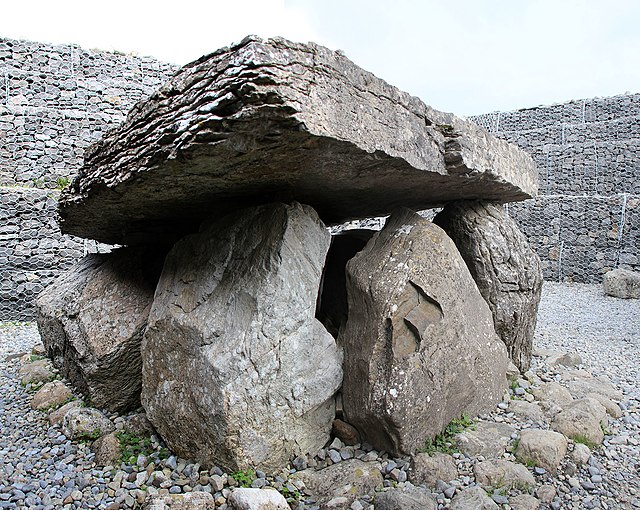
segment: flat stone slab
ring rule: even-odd
[[[237,45],[219,50],[184,67],[151,98],[134,106],[125,122],[86,151],[84,165],[71,187],[62,194],[60,208],[62,232],[111,243],[134,243],[174,236],[204,217],[255,203],[296,200],[313,206],[326,224],[336,224],[352,219],[383,215],[400,206],[418,210],[438,206],[455,199],[484,199],[499,202],[522,201],[537,194],[537,172],[530,156],[515,146],[494,137],[471,122],[434,109],[362,69],[341,54],[315,44],[296,44],[280,38],[265,40],[250,36]]]

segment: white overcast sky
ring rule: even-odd
[[[132,52],[182,64],[253,33],[264,37],[280,35],[299,42],[313,41],[345,52],[355,63],[439,109],[465,115],[520,108],[592,97],[640,91],[640,0],[241,0],[237,1],[149,0],[40,0],[8,1],[0,2],[0,37],[59,43],[75,43],[86,48]]]

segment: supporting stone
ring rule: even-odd
[[[295,203],[291,205],[273,204],[251,208],[211,221],[197,234],[186,237],[177,243],[168,255],[156,294],[143,344],[143,403],[149,419],[175,453],[208,466],[217,465],[233,470],[257,467],[267,470],[280,468],[287,463],[291,455],[318,451],[328,440],[335,411],[333,397],[342,381],[341,354],[333,338],[314,316],[322,269],[330,240],[329,234],[313,209]]]
[[[39,330],[48,356],[65,377],[97,407],[115,411],[122,411],[138,407],[140,403],[142,368],[140,346],[166,250],[159,248],[143,249],[120,249],[108,254],[93,254],[85,257],[40,294],[36,304]]]
[[[457,201],[449,204],[434,218],[434,222],[443,228],[453,240],[466,263],[482,295],[491,309],[497,333],[505,344],[511,359],[521,372],[525,372],[529,368],[532,354],[532,345],[543,281],[540,260],[537,254],[532,250],[523,234],[501,205],[477,201]]]
[[[345,350],[343,395],[346,420],[358,428],[368,442],[394,454],[412,453],[445,427],[451,420],[465,413],[473,415],[493,407],[502,396],[506,386],[507,355],[505,347],[495,334],[490,310],[478,290],[454,244],[440,228],[407,209],[401,209],[392,215],[385,226],[347,265],[349,316],[339,341]]]

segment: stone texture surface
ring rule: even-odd
[[[606,409],[601,403],[594,399],[586,397],[572,402],[556,415],[551,425],[556,430],[571,439],[582,438],[596,444],[601,444],[604,438],[604,433],[602,429],[607,423],[607,416]]]
[[[640,299],[640,272],[633,271],[625,269],[616,269],[606,273],[603,279],[603,286],[605,294],[614,297],[628,299]]]
[[[164,253],[153,249],[121,249],[109,254],[87,256],[43,292],[37,300],[39,330],[48,355],[63,375],[97,407],[118,411],[134,408],[140,405],[141,375],[140,347]]]
[[[345,418],[358,429],[366,440],[380,449],[395,453],[412,453],[452,421],[465,413],[472,415],[491,408],[501,398],[506,385],[506,347],[496,336],[490,311],[453,243],[440,228],[407,209],[400,209],[390,217],[384,229],[374,236],[363,250],[347,264],[349,318],[338,341],[345,349],[343,395]]]
[[[277,491],[273,489],[269,490],[256,488],[239,488],[232,491],[229,496],[228,500],[232,508],[236,510],[291,510],[284,497]]]
[[[483,489],[477,486],[473,486],[465,489],[454,497],[451,503],[450,510],[498,510],[499,508],[497,504],[491,499]]]
[[[517,459],[525,463],[531,461],[537,465],[552,473],[556,473],[561,462],[564,458],[566,454],[568,445],[566,437],[559,433],[549,430],[530,429],[521,431],[520,438],[515,454]]]
[[[149,419],[174,451],[183,457],[196,459],[204,465],[219,465],[232,470],[260,466],[265,469],[282,467],[294,453],[316,452],[328,440],[334,415],[334,395],[342,382],[341,354],[333,338],[314,316],[322,268],[330,241],[328,233],[310,206],[272,204],[252,208],[211,221],[199,234],[186,237],[176,244],[167,257],[155,298],[143,344],[143,403]]]
[[[25,385],[29,383],[34,384],[49,382],[55,378],[55,374],[53,373],[50,360],[44,359],[28,363],[20,367],[19,374],[21,377],[21,384]]]
[[[484,488],[502,488],[509,490],[514,487],[522,490],[535,487],[535,480],[533,476],[524,465],[504,460],[487,460],[487,461],[476,463],[473,469],[477,483]]]
[[[92,443],[91,449],[95,454],[94,461],[98,466],[119,465],[121,456],[120,443],[115,432],[111,432],[104,435]]]
[[[74,396],[66,385],[60,381],[53,381],[44,384],[34,395],[31,404],[32,409],[44,410],[50,408],[59,406],[63,404],[68,400]]]
[[[77,408],[82,406],[83,404],[81,400],[76,399],[69,402],[56,409],[52,410],[49,414],[48,418],[51,425],[61,424],[64,417],[67,412],[72,409]]]
[[[482,295],[491,308],[497,333],[505,344],[511,359],[522,373],[530,367],[534,331],[542,286],[542,273],[539,256],[531,249],[525,236],[501,205],[477,201],[451,202],[434,218],[434,222],[443,228],[453,240],[465,261]]]
[[[382,486],[383,478],[380,469],[380,464],[376,462],[365,462],[355,459],[351,459],[316,471],[309,469],[296,473],[294,477],[303,481],[305,486],[321,505],[325,505],[332,500],[341,499],[346,509],[359,496],[372,493],[378,488]]]
[[[375,510],[437,510],[437,504],[433,495],[429,490],[418,487],[408,486],[401,488],[393,488],[375,494],[374,505]]]
[[[358,67],[341,54],[314,44],[297,44],[279,38],[267,40],[251,37],[234,46],[223,48],[184,67],[151,98],[133,108],[125,122],[85,153],[85,163],[71,189],[63,195],[60,205],[63,232],[112,243],[134,242],[161,225],[164,232],[172,226],[182,230],[186,219],[203,217],[203,213],[269,200],[296,200],[313,206],[326,223],[333,224],[356,218],[386,214],[398,205],[422,209],[460,198],[482,198],[503,202],[526,199],[537,193],[536,169],[528,154],[490,135],[470,121],[437,111]],[[163,184],[170,175],[171,187]]]
[[[64,415],[61,428],[63,433],[70,439],[96,439],[114,431],[115,427],[111,421],[102,413],[96,409],[84,407],[77,407],[70,410]]]
[[[424,485],[434,488],[438,480],[448,482],[457,478],[458,473],[455,461],[451,455],[440,453],[435,453],[432,455],[425,453],[419,453],[412,457],[411,470],[409,477],[412,482],[416,485]]]
[[[526,494],[521,494],[516,496],[509,499],[509,505],[512,510],[537,510],[540,506],[540,500],[539,500],[533,496]]]
[[[184,494],[168,494],[164,495],[154,494],[149,494],[146,498],[143,505],[143,510],[215,510],[216,506],[213,496],[209,493],[203,492],[192,492]]]
[[[500,458],[505,452],[507,447],[511,441],[511,436],[515,433],[516,429],[511,426],[506,424],[484,421],[478,421],[473,428],[466,430],[455,437],[455,439],[460,451],[470,456],[476,456],[481,455],[486,458]]]

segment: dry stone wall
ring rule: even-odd
[[[581,100],[550,106],[481,115],[471,119],[494,134],[516,144],[530,153],[539,167],[539,197],[526,202],[508,205],[508,211],[515,219],[541,258],[546,280],[600,283],[605,272],[616,267],[640,270],[640,94],[626,94],[619,96]]]
[[[58,189],[70,180],[81,165],[85,148],[109,129],[122,121],[133,104],[152,93],[174,72],[175,67],[149,58],[83,49],[74,45],[53,45],[0,38],[0,320],[28,320],[34,317],[33,303],[35,296],[60,273],[85,253],[100,250],[99,245],[61,234],[56,221]]]

